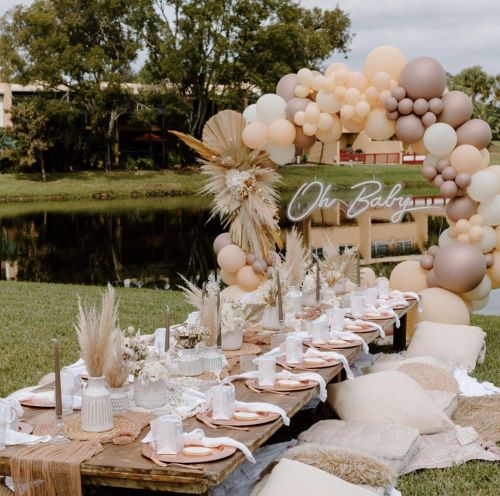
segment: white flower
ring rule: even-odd
[[[256,185],[256,179],[254,174],[247,170],[243,170],[231,169],[226,172],[225,179],[226,186],[230,191],[233,197],[240,199],[247,197],[250,190],[254,190]]]
[[[223,333],[232,331],[242,326],[244,322],[245,318],[245,306],[243,302],[239,300],[228,300],[223,303],[222,309],[221,324]]]

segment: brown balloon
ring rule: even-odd
[[[469,243],[462,243],[458,242],[440,248],[435,257],[433,269],[436,279],[440,287],[458,293],[464,293],[477,287],[484,277],[486,273],[486,261],[480,249],[476,246]]]
[[[400,100],[398,104],[398,112],[403,115],[406,115],[411,113],[413,109],[413,102],[412,100],[408,98],[403,98],[405,99]]]
[[[294,115],[299,111],[304,111],[308,104],[312,103],[312,99],[295,97],[288,101],[285,109],[286,117],[292,122],[294,122]]]
[[[428,165],[424,165],[422,168],[422,174],[425,178],[429,180],[433,180],[436,176],[437,175],[437,171],[435,167],[433,166]]]
[[[463,172],[460,172],[455,178],[455,182],[459,188],[465,189],[466,188],[470,185],[471,181],[471,175],[467,173]]]
[[[444,181],[444,180],[441,175],[442,174],[439,174],[435,176],[431,183],[434,187],[439,188],[440,188]]]
[[[400,86],[398,86],[392,90],[391,95],[398,101],[402,100],[406,96],[406,92],[404,88]]]
[[[295,126],[296,132],[296,137],[294,141],[295,146],[299,149],[309,148],[311,146],[317,141],[317,139],[315,135],[309,136],[305,134],[304,133],[301,126]]]
[[[456,130],[457,134],[457,146],[464,144],[469,144],[474,146],[480,150],[488,146],[492,139],[492,132],[488,123],[480,119],[472,119],[463,124]]]
[[[386,112],[386,116],[388,120],[395,121],[397,120],[399,116],[399,112],[398,111],[394,111],[392,112]]]
[[[429,255],[433,256],[434,257],[439,249],[439,246],[437,245],[433,245],[429,247],[427,251]]]
[[[444,170],[445,169],[450,166],[450,163],[448,159],[440,159],[436,164],[436,171],[437,169],[438,173],[442,173]]]
[[[456,178],[457,174],[456,170],[453,167],[449,166],[447,167],[445,167],[442,172],[443,179],[446,181],[450,180],[454,180]]]
[[[296,73],[290,73],[282,77],[277,84],[276,89],[276,94],[283,98],[285,101],[289,101],[295,97],[295,89],[298,84],[298,79]]]
[[[443,111],[444,105],[442,101],[442,97],[440,98],[432,98],[429,102],[429,110],[436,115],[438,115]]]
[[[432,255],[426,254],[421,257],[419,262],[421,267],[426,270],[431,270],[433,267],[434,262],[434,258]]]
[[[422,117],[421,120],[423,124],[426,128],[430,126],[435,123],[436,123],[437,119],[436,115],[434,113],[430,112],[426,112]]]
[[[478,203],[474,201],[467,195],[461,197],[456,197],[450,200],[446,206],[446,215],[451,221],[456,222],[461,219],[468,219],[477,212]]]
[[[455,128],[459,126],[470,119],[473,111],[473,106],[471,97],[460,91],[450,91],[450,92],[442,96],[441,100],[444,107],[438,118],[439,122],[443,122],[449,124]]]
[[[389,112],[391,112],[395,111],[398,107],[398,102],[395,98],[391,96],[385,100],[384,105],[385,109]]]
[[[455,181],[451,180],[445,180],[444,176],[440,176],[443,178],[444,182],[441,184],[440,189],[440,193],[442,197],[447,198],[452,198],[456,196],[458,189],[456,184]]]
[[[428,102],[424,99],[421,98],[416,100],[413,103],[413,112],[417,115],[421,116],[425,114],[428,110],[429,108]]]
[[[410,144],[415,143],[423,137],[425,130],[419,118],[413,114],[408,114],[410,115],[401,116],[397,119],[395,129],[395,133],[398,139],[406,143]]]
[[[400,75],[399,83],[406,91],[407,96],[414,100],[421,98],[428,100],[442,96],[446,86],[446,74],[443,68],[439,62],[429,57],[417,57],[406,64]]]

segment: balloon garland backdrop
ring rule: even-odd
[[[396,289],[420,291],[428,303],[428,313],[433,314],[432,308],[442,312],[444,302],[461,322],[466,308],[480,308],[486,304],[491,288],[500,287],[500,166],[489,166],[488,145],[493,137],[489,125],[480,119],[471,119],[473,108],[471,98],[463,92],[446,90],[446,73],[439,62],[430,57],[418,57],[408,62],[400,50],[391,46],[381,46],[368,53],[362,71],[352,71],[344,63],[333,63],[324,73],[306,68],[282,77],[277,84],[276,93],[263,95],[242,113],[245,120],[241,135],[242,147],[260,154],[267,152],[275,164],[286,164],[294,159],[297,150],[312,146],[315,142],[330,143],[338,141],[344,129],[352,133],[365,132],[372,140],[387,140],[393,137],[412,146],[414,152],[426,154],[422,175],[447,199],[446,212],[449,227],[440,236],[438,246],[432,246],[419,262],[407,261],[396,267],[391,276],[391,284]],[[236,284],[248,291],[255,289],[273,263],[273,258],[266,246],[257,253],[246,253],[238,247],[234,235],[223,234],[213,243],[226,284]]]

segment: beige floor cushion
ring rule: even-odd
[[[290,459],[282,459],[274,468],[267,480],[256,495],[261,496],[304,496],[308,495],[321,496],[373,496],[373,492],[367,490],[350,483],[346,482],[341,479],[309,465]]]
[[[447,416],[436,406],[418,383],[403,372],[395,371],[385,371],[357,377],[357,378],[328,386],[328,403],[332,409],[336,411],[340,419],[348,421],[379,423],[393,423],[405,425],[418,429],[421,434],[430,434],[447,430],[453,428],[453,424]]]
[[[485,334],[481,328],[476,326],[455,325],[436,323],[426,321],[418,324],[413,337],[406,353],[406,357],[409,358],[420,356],[431,356],[447,367],[456,367],[470,371],[474,370],[484,344]]]
[[[400,474],[411,460],[415,452],[419,435],[419,430],[402,425],[381,423],[377,424],[360,422],[347,422],[340,420],[324,420],[318,422],[299,435],[299,441],[304,442],[317,443],[339,448],[354,449],[375,457],[393,470],[396,474]]]
[[[430,356],[422,356],[407,358],[399,354],[382,354],[366,371],[367,373],[371,373],[392,370],[396,370],[403,365],[417,363],[423,363],[438,366],[450,372],[452,371],[435,358]]]

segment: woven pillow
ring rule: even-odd
[[[393,470],[374,457],[363,453],[358,450],[339,448],[323,444],[315,443],[303,443],[286,450],[282,457],[302,462],[315,467],[351,483],[385,488],[393,486],[395,482],[395,474]]]
[[[407,358],[399,354],[382,354],[382,356],[375,361],[367,370],[366,373],[371,373],[392,370],[396,370],[403,365],[407,364],[420,363],[428,364],[440,367],[445,370],[452,371],[433,357],[429,356],[420,356],[409,358]]]
[[[328,403],[342,420],[373,423],[397,423],[418,429],[421,434],[431,434],[444,431],[453,428],[453,424],[445,414],[439,409],[435,405],[419,384],[403,372],[395,371],[385,371],[366,375],[350,380],[328,386]]]
[[[345,481],[319,469],[303,463],[285,458],[276,465],[264,484],[260,486],[258,492],[251,492],[257,496],[304,496],[310,494],[314,494],[314,496],[330,496],[334,495],[351,496],[373,496],[373,492],[367,490]]]
[[[371,456],[375,457],[399,475],[411,460],[416,451],[417,443],[420,436],[418,430],[407,426],[395,424],[378,424],[359,422],[347,422],[340,420],[324,420],[318,422],[299,435],[300,441],[327,445],[331,447],[346,449],[353,449]]]
[[[447,367],[456,367],[470,371],[474,370],[484,344],[485,334],[480,327],[461,325],[455,325],[427,322],[421,322],[417,326],[414,334],[406,353],[407,358],[422,356],[432,356]]]

